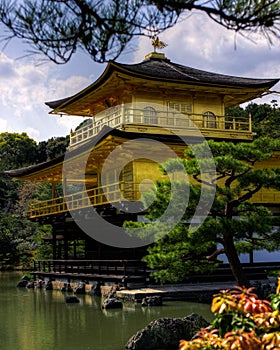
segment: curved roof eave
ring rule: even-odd
[[[202,86],[209,85],[222,87],[245,88],[254,88],[259,91],[260,90],[267,91],[279,81],[279,79],[263,79],[247,78],[232,76],[209,72],[177,64],[165,59],[151,59],[135,64],[124,64],[111,61],[108,64],[106,68],[99,78],[87,87],[76,94],[66,98],[54,101],[46,102],[47,105],[54,110],[50,113],[58,113],[68,106],[89,94],[101,86],[106,81],[107,81],[114,72],[118,72],[137,78],[141,78],[146,80],[161,81],[180,84],[200,85]]]
[[[110,76],[114,70],[111,68],[116,64],[110,60],[105,69],[99,78],[91,84],[79,92],[71,96],[67,97],[63,99],[53,101],[45,102],[45,104],[54,110],[53,112],[55,113],[55,109],[62,108],[68,105],[85,96],[103,84],[103,82],[107,80]]]
[[[146,134],[140,135],[136,132],[127,132],[117,129],[112,128],[108,126],[104,126],[100,132],[85,143],[79,147],[67,152],[63,155],[49,161],[34,165],[23,168],[5,171],[5,175],[6,174],[14,178],[19,180],[23,180],[30,175],[38,173],[43,170],[50,169],[56,166],[61,164],[65,161],[70,161],[76,157],[92,149],[96,146],[108,136],[114,136],[126,139],[145,138],[143,139],[150,138],[154,140],[158,140],[161,142],[176,142],[176,144],[179,142],[183,143],[183,137],[179,137],[175,135],[168,135],[160,134],[156,135],[152,134]],[[198,142],[202,141],[197,137],[195,136],[193,137],[194,143],[197,138]]]
[[[102,141],[106,136],[112,132],[112,128],[106,126],[101,130],[99,134],[98,134],[82,146],[71,151],[67,152],[63,155],[49,161],[18,169],[11,170],[5,171],[5,175],[6,174],[17,179],[46,169],[51,168],[59,164],[63,163],[65,159],[65,155],[67,154],[67,160],[73,158],[78,155],[90,149],[95,145]]]

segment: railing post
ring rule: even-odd
[[[252,120],[251,113],[249,113],[249,132],[252,132]]]
[[[124,103],[121,104],[120,113],[120,123],[124,125],[125,123],[125,110]]]
[[[71,128],[70,133],[70,143],[69,143],[71,147],[73,143],[73,131]]]
[[[123,266],[124,276],[128,275],[127,274],[127,264],[125,260],[122,261]]]

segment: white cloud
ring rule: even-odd
[[[7,125],[7,120],[1,119],[0,120],[0,132],[4,132],[7,131],[8,126]]]
[[[43,65],[35,67],[32,63],[24,60],[14,60],[1,53],[0,56],[0,73],[5,72],[1,74],[0,85],[1,96],[0,103],[0,125],[1,131],[27,132],[29,135],[37,140],[43,140],[53,136],[64,136],[69,133],[70,128],[76,126],[81,120],[77,123],[77,119],[60,120],[60,118],[48,115],[49,109],[44,102],[65,97],[77,92],[89,84],[93,79],[92,75],[88,77],[78,76],[73,71],[73,75],[65,79],[59,75],[57,67],[52,65]]]
[[[168,44],[166,48],[160,52],[165,52],[167,58],[174,62],[200,69],[224,74],[248,77],[265,78],[280,78],[280,66],[279,62],[280,52],[280,42],[275,42],[275,46],[269,46],[268,40],[265,37],[258,34],[251,33],[247,38],[226,29],[208,18],[205,14],[199,13],[193,13],[193,14],[173,27],[169,29],[160,35],[160,39]],[[151,42],[148,38],[140,38],[138,48],[134,56],[134,61],[138,62],[142,61],[145,55],[153,50]],[[273,98],[280,99],[280,95],[272,95],[265,98],[256,100],[257,103],[269,102]],[[272,89],[280,91],[280,84],[278,84]]]
[[[25,131],[30,137],[36,140],[37,139],[40,137],[40,131],[31,127],[27,127]]]
[[[193,13],[193,14],[173,27],[169,29],[160,35],[160,39],[168,44],[167,48],[163,50],[168,58],[172,61],[197,68],[227,74],[246,76],[270,76],[275,77],[275,69],[279,67],[279,63],[280,47],[279,43],[274,46],[269,47],[267,39],[260,35],[256,34],[250,34],[250,40],[232,31],[226,29],[208,18],[205,14],[199,13]],[[151,52],[152,48],[150,40],[146,38],[139,38],[139,47],[134,56],[136,61],[142,61],[145,54]]]

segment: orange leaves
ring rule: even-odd
[[[219,294],[214,296],[212,303],[211,309],[212,313],[221,314],[233,311],[233,312],[237,311],[237,310],[246,314],[248,313],[251,314],[268,312],[272,311],[269,301],[265,300],[259,300],[256,294],[252,293],[253,288],[248,289],[237,286],[235,290],[222,290]]]
[[[237,287],[233,290],[223,290],[213,298],[211,309],[215,316],[212,326],[197,333],[193,340],[189,341],[180,340],[180,350],[206,350],[210,349],[227,350],[280,350],[280,309],[278,300],[280,296],[280,279],[279,279],[275,295],[270,295],[272,301],[258,299],[258,296],[253,292],[253,288],[249,288]]]
[[[259,350],[260,348],[261,341],[257,338],[253,332],[247,333],[239,330],[239,331],[225,333],[224,340],[222,344],[222,349],[233,350]]]
[[[179,349],[182,350],[190,350],[209,349],[223,349],[222,345],[223,339],[219,337],[217,330],[215,328],[214,330],[202,329],[202,330],[198,332],[194,339],[190,341],[181,340],[180,343]]]
[[[193,344],[195,343],[192,341],[190,341],[180,340],[179,350],[197,350],[201,349],[201,344],[197,343]]]
[[[232,310],[236,308],[236,300],[233,296],[232,293],[228,290],[222,290],[219,294],[215,295],[213,300],[212,303],[211,310],[213,313],[220,314],[231,311]]]
[[[263,335],[262,340],[262,348],[260,349],[271,350],[280,350],[280,332],[272,332],[274,333],[265,334]]]
[[[269,301],[265,300],[259,300],[253,297],[247,299],[243,306],[243,309],[245,313],[254,314],[258,314],[262,313],[271,312],[272,310]]]
[[[279,310],[278,310],[271,312],[267,312],[253,315],[253,319],[257,326],[257,327],[262,328],[266,330],[278,328],[280,329],[280,314]]]

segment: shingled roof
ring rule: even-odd
[[[111,136],[124,140],[133,140],[143,138],[144,140],[149,139],[155,140],[164,143],[177,144],[175,145],[181,144],[185,149],[185,144],[192,142],[193,144],[202,142],[200,134],[195,134],[191,136],[179,136],[172,134],[171,135],[159,134],[141,133],[140,135],[136,132],[127,132],[109,127],[110,126],[104,126],[100,132],[96,135],[92,137],[89,141],[77,148],[66,152],[66,154],[60,156],[54,159],[41,163],[29,166],[22,168],[4,171],[6,172],[4,173],[16,179],[27,179],[28,181],[28,176],[38,173],[46,169],[55,169],[55,167],[59,165],[63,166],[63,162],[70,161],[76,157],[81,155],[83,152],[87,152],[92,150],[104,140],[108,137]],[[60,177],[61,179],[61,172]]]
[[[245,78],[220,74],[205,71],[178,64],[166,59],[156,59],[152,58],[137,64],[126,64],[114,63],[118,66],[132,73],[148,76],[162,80],[169,81],[176,81],[201,83],[222,84],[220,85],[247,87],[270,87],[277,83],[279,79],[261,79]]]
[[[279,79],[260,79],[248,78],[226,75],[205,71],[178,64],[166,59],[152,57],[136,64],[124,64],[110,61],[102,75],[94,82],[83,90],[72,96],[62,99],[45,103],[52,109],[57,109],[63,111],[63,108],[92,93],[99,88],[115,73],[120,73],[125,75],[128,77],[154,81],[175,83],[185,85],[209,86],[224,87],[231,87],[235,89],[249,88],[263,91],[267,91],[279,81]]]

